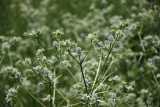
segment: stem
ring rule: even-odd
[[[139,33],[138,31],[138,36],[140,41],[143,52],[145,52],[144,44],[143,44],[141,36],[143,26],[141,26]]]
[[[5,56],[5,55],[4,53],[0,61],[0,66],[2,62]]]
[[[9,56],[10,65],[13,66],[13,60],[11,55],[7,55]]]
[[[104,78],[104,79],[97,87],[92,93],[95,93],[97,90],[103,83],[109,76],[113,74],[112,72],[111,74],[110,74]]]
[[[68,52],[69,54],[79,65],[80,63],[71,53],[69,49]]]
[[[156,83],[159,88],[160,86],[158,82],[154,73],[152,69],[152,74]]]
[[[58,90],[54,87],[53,87],[62,98],[68,103],[68,101]]]
[[[83,62],[86,58],[91,50],[92,46],[92,44],[91,44],[89,49],[84,57],[81,62],[83,63]]]
[[[41,106],[46,107],[46,106],[35,97],[23,86],[21,82],[20,81],[20,86],[21,84],[22,88],[24,88],[29,95],[38,102]]]
[[[51,54],[55,54],[54,53],[46,48],[39,40],[38,38],[37,40],[40,46],[42,46],[45,50],[50,52]],[[77,83],[78,83],[78,82],[70,71],[63,63],[62,64],[67,70],[71,75]],[[57,59],[61,61],[61,59],[56,55],[55,55]],[[72,55],[72,54],[71,53],[71,55]]]
[[[53,87],[53,90],[54,88],[56,92],[57,91],[58,94],[67,102],[69,101],[55,88],[52,83],[51,82],[51,86]],[[50,82],[42,77],[41,78],[41,79],[48,83]],[[34,71],[35,74],[37,72],[33,69],[30,70]]]
[[[55,80],[56,76],[56,70],[54,70],[54,77],[55,81],[54,82],[54,86],[55,88],[53,90],[53,106],[55,102],[55,98],[56,92],[55,90],[56,86],[56,78]]]
[[[82,64],[80,64],[81,71],[83,79],[85,85],[85,89],[88,96],[88,91],[86,82],[83,70]]]
[[[53,107],[52,100],[52,90],[51,83],[49,83],[49,87],[50,99],[50,103],[51,107]]]
[[[105,78],[106,73],[107,74],[111,67],[113,63],[111,63],[107,70],[106,69],[104,76],[103,74],[102,79]]]
[[[83,64],[83,60],[82,62],[80,56],[82,55],[79,55],[79,62],[70,52],[70,50],[68,50],[69,55],[79,64],[81,71],[83,79],[84,84],[85,86],[85,88],[87,95],[89,94],[88,91],[86,82],[84,74],[82,64]]]
[[[69,69],[62,63],[62,64],[70,74],[74,79],[77,83],[78,83],[77,79],[76,79]]]
[[[39,39],[37,39],[37,41],[41,47],[42,46],[47,52],[49,50],[41,43]]]
[[[106,58],[101,71],[99,75],[98,74],[98,79],[99,77],[103,71],[104,70],[105,71],[107,63],[107,62],[109,58],[110,53],[111,53],[114,46],[116,44],[117,38],[116,38],[112,46],[110,43],[110,49],[108,53],[107,58]]]
[[[157,103],[157,107],[159,107],[159,102],[160,92],[158,92],[158,98]]]
[[[116,39],[114,43],[112,44],[114,45],[109,46],[111,47],[109,51],[106,59],[104,63],[104,65],[102,69],[103,70],[104,69],[105,71],[105,66],[108,64],[106,64],[109,58],[110,53],[111,53],[113,48],[116,43]]]
[[[100,69],[101,61],[101,56],[100,59],[99,65],[97,71],[96,76],[94,80],[93,87],[92,85],[91,94],[93,90],[97,81]]]

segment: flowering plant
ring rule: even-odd
[[[109,0],[93,0],[83,1],[69,0],[65,1],[45,0],[32,0],[20,1],[17,0],[13,1],[2,1],[0,4],[0,20],[3,20],[0,25],[0,107],[41,107],[94,107],[124,107],[128,106],[143,107],[160,107],[160,58],[160,23],[158,19],[160,19],[160,2],[156,0],[151,1],[147,0],[136,0],[132,1],[122,0],[117,1]]]

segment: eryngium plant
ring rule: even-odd
[[[65,106],[70,107],[124,107],[128,106],[139,107],[158,107],[160,104],[160,72],[160,52],[160,29],[159,31],[160,25],[159,21],[160,17],[159,11],[160,9],[158,0],[134,0],[130,1],[124,0],[119,0],[115,1],[111,0],[81,0],[77,1],[73,0],[30,0],[22,1],[18,0],[10,1],[5,0],[0,2],[0,75],[0,107],[28,107],[32,106],[37,107],[61,107]]]

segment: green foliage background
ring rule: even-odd
[[[0,0],[0,36],[6,38],[4,41],[0,38],[0,46],[2,47],[3,42],[9,40],[14,37],[21,37],[22,41],[19,43],[12,45],[10,49],[6,54],[4,59],[0,65],[0,70],[7,66],[11,66],[16,67],[16,61],[23,60],[29,57],[34,59],[36,51],[40,48],[35,41],[33,41],[23,36],[24,32],[30,32],[37,29],[41,29],[43,32],[42,42],[47,48],[52,47],[52,43],[54,39],[52,37],[52,33],[58,29],[62,30],[65,33],[63,39],[70,39],[78,43],[79,46],[84,50],[88,50],[88,41],[85,39],[89,33],[97,33],[99,41],[106,41],[106,39],[109,35],[109,31],[112,27],[117,25],[120,21],[124,22],[128,22],[128,27],[125,32],[125,36],[124,36],[119,44],[117,44],[121,46],[116,46],[112,56],[119,60],[111,67],[110,71],[116,73],[114,74],[123,76],[124,80],[128,82],[135,81],[136,84],[134,92],[137,96],[135,98],[142,97],[139,93],[141,89],[149,89],[150,95],[144,95],[142,99],[146,103],[142,106],[150,107],[153,106],[158,107],[159,105],[160,88],[155,81],[152,71],[153,71],[155,76],[160,74],[160,9],[160,0]],[[5,102],[6,90],[14,86],[15,86],[15,80],[1,73],[0,76],[0,106],[4,107],[3,102]],[[70,87],[73,87],[74,81],[70,76],[64,69],[59,67],[57,71],[60,76],[60,74],[64,75],[58,81],[58,88],[66,93],[70,93]],[[22,88],[18,92],[17,102],[16,107],[39,107],[39,104],[32,99]],[[37,89],[43,87],[36,85],[41,81],[33,76],[29,77],[30,82],[34,84],[31,89],[34,95],[40,99],[40,98],[44,97],[45,90],[43,90],[37,94]],[[72,62],[70,68],[75,76],[78,71],[76,64]],[[151,106],[148,106],[147,101],[147,97],[152,97]],[[130,103],[135,107],[142,107],[137,100],[134,104]],[[21,67],[17,67],[22,74],[25,75],[25,70]],[[58,105],[62,100],[57,94],[57,100],[56,104]],[[148,59],[152,59],[153,65],[148,65]],[[71,102],[75,103],[80,100],[72,98]],[[129,106],[125,103],[118,106],[124,107]],[[0,55],[1,60],[2,58],[2,50],[1,48]],[[97,55],[93,54],[89,57],[93,58]],[[160,78],[156,77],[157,79],[158,83],[160,83]],[[49,106],[49,104],[45,101],[45,105]],[[46,52],[45,56],[49,56]],[[123,92],[122,91],[122,95],[118,94],[123,97]],[[62,103],[62,105],[66,105],[66,103]],[[81,104],[76,106],[82,106]],[[91,78],[94,76],[92,74]],[[106,84],[109,82],[107,80]]]

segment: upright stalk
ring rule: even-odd
[[[83,79],[85,85],[85,89],[88,96],[88,91],[86,82],[83,70],[82,63],[80,63],[80,66]]]
[[[4,53],[0,61],[0,65],[1,65],[3,60],[5,56],[5,55]]]
[[[56,78],[55,80],[56,76],[56,70],[54,70],[54,77],[55,81],[54,82],[54,86],[55,88],[53,90],[53,105],[55,105],[54,102],[55,104],[55,99],[56,89],[55,91],[56,85]]]
[[[53,107],[52,100],[52,88],[50,83],[49,85],[50,97],[50,103],[51,107]]]
[[[87,95],[89,94],[88,91],[86,82],[83,70],[83,66],[82,65],[84,60],[82,59],[81,61],[81,55],[79,55],[79,62],[71,53],[69,49],[68,51],[69,55],[75,60],[80,67],[82,75],[83,80],[85,87],[85,88]]]
[[[43,107],[44,107],[46,106],[35,97],[23,86],[21,82],[20,81],[20,86],[21,84],[22,88],[24,88],[27,93],[35,100]]]

